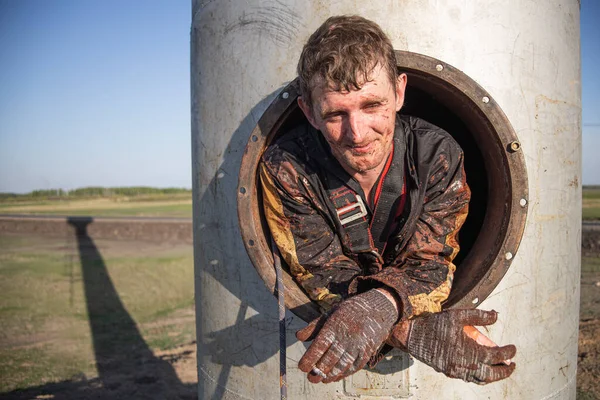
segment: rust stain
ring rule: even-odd
[[[567,102],[565,101],[554,99],[543,95],[539,95],[537,96],[536,97],[536,102],[539,101],[544,101],[553,104],[567,104]]]
[[[570,181],[569,186],[577,188],[579,187],[579,183],[578,178],[576,175],[573,179],[573,180]]]
[[[581,108],[581,105],[579,104],[570,103],[564,100],[556,99],[543,95],[536,95],[535,102],[537,108],[542,102],[557,105],[566,105],[577,108]]]

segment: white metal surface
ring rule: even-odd
[[[581,216],[581,164],[579,22],[578,0],[418,0],[362,2],[351,1],[247,0],[194,0],[191,39],[192,117],[196,302],[198,343],[199,399],[277,399],[279,395],[278,331],[276,299],[267,291],[248,259],[237,227],[236,194],[237,175],[244,146],[252,129],[277,91],[295,76],[295,65],[305,39],[330,15],[359,14],[378,22],[391,37],[395,48],[426,54],[458,67],[490,92],[506,113],[520,139],[526,159],[530,186],[529,213],[524,239],[505,278],[480,308],[499,310],[499,322],[490,329],[489,336],[498,343],[513,343],[518,347],[516,372],[506,381],[481,387],[446,378],[417,362],[407,369],[408,360],[401,357],[380,367],[401,371],[383,376],[362,371],[341,384],[311,385],[295,367],[306,346],[296,341],[293,332],[305,324],[288,313],[288,393],[290,399],[390,398],[411,396],[418,399],[574,399],[577,355]]]

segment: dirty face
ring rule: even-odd
[[[333,155],[350,175],[354,176],[364,174],[383,166],[392,148],[396,114],[403,105],[406,81],[405,73],[399,76],[395,85],[391,83],[385,70],[378,64],[371,73],[369,81],[364,83],[359,90],[345,91],[332,90],[325,82],[316,82],[312,92],[313,107],[309,107],[300,97],[298,103],[309,121],[316,129],[320,130],[331,147]]]

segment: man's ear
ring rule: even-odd
[[[395,89],[396,97],[396,112],[400,111],[404,103],[406,86],[407,84],[407,76],[405,73],[401,73],[397,78],[396,83],[396,91]]]
[[[314,114],[311,108],[308,104],[304,102],[302,96],[298,96],[297,102],[299,106],[308,120],[311,125],[316,129],[318,130],[319,129],[317,126],[314,116]]]

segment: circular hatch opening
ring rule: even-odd
[[[474,308],[489,295],[506,273],[515,255],[523,233],[528,205],[528,196],[526,170],[520,143],[508,119],[490,95],[473,80],[457,69],[436,59],[415,53],[396,51],[398,70],[408,75],[408,83],[404,106],[401,113],[420,117],[446,130],[461,146],[465,154],[465,171],[472,194],[468,216],[459,234],[460,251],[455,261],[457,267],[451,293],[444,308]],[[250,136],[241,164],[238,187],[238,217],[243,241],[252,263],[271,292],[275,291],[275,273],[269,231],[262,213],[262,200],[256,172],[262,152],[274,138],[295,126],[307,122],[296,102],[298,91],[297,83],[294,81],[285,87],[265,112]],[[288,274],[284,273],[286,306],[306,322],[319,315],[318,308]]]

